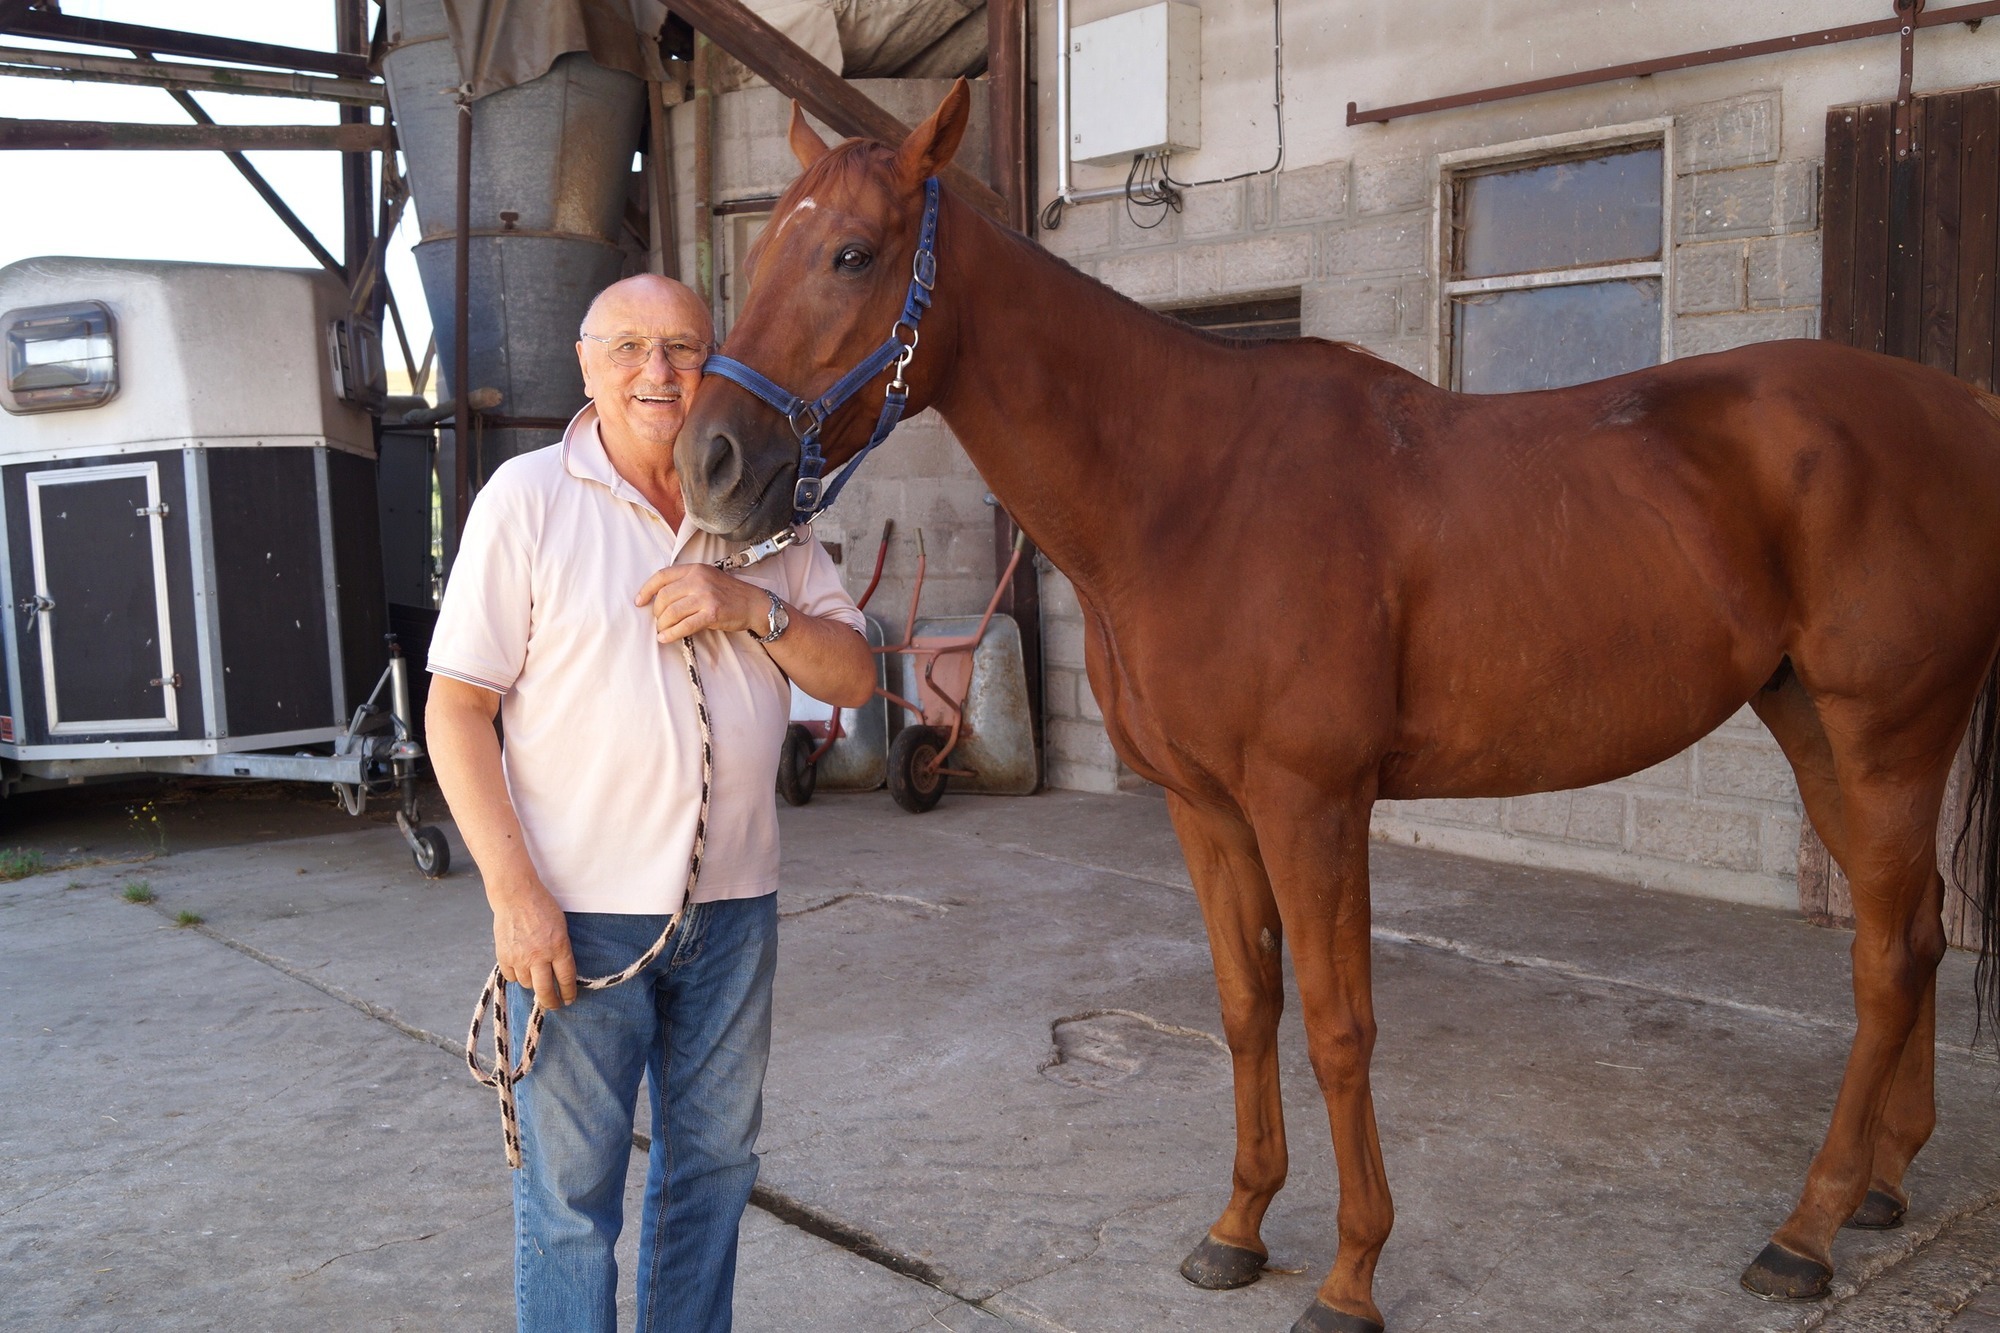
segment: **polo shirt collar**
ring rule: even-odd
[[[586,403],[566,427],[560,446],[563,466],[571,476],[606,487],[615,498],[633,504],[665,521],[650,501],[616,471],[603,444],[594,403]],[[690,517],[684,514],[680,529],[673,531],[673,551],[676,556],[697,531]]]

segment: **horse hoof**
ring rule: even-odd
[[[1847,1222],[1849,1227],[1871,1230],[1885,1230],[1897,1228],[1903,1224],[1907,1205],[1886,1191],[1870,1189],[1863,1202]]]
[[[1383,1324],[1365,1317],[1340,1311],[1316,1299],[1293,1325],[1289,1333],[1385,1333]]]
[[[1817,1300],[1827,1295],[1832,1275],[1832,1268],[1771,1242],[1742,1274],[1741,1285],[1748,1291],[1764,1300]]]
[[[1261,1275],[1266,1255],[1219,1241],[1207,1235],[1183,1261],[1179,1272],[1191,1285],[1210,1290],[1226,1290],[1240,1288],[1256,1282]]]

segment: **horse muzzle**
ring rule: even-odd
[[[795,446],[788,452],[770,446],[759,437],[767,433],[761,420],[747,428],[728,411],[706,412],[698,405],[678,437],[674,455],[689,515],[699,528],[734,541],[757,541],[789,525],[797,467]]]

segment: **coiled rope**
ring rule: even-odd
[[[497,1091],[507,1157],[510,1168],[518,1169],[523,1164],[514,1088],[532,1069],[546,1012],[538,997],[534,1001],[518,1065],[511,1064],[507,991],[508,983],[496,961],[475,1006],[466,1043],[466,1061],[475,1080]],[[712,735],[709,715],[691,638],[682,638],[679,645],[694,697],[701,745],[701,792],[686,888],[681,904],[649,949],[621,972],[601,977],[577,978],[578,992],[609,989],[636,977],[661,955],[680,923],[695,890],[703,854],[710,801],[712,773]],[[491,1073],[481,1068],[477,1055],[480,1028],[489,1009],[493,1018],[493,1060]]]

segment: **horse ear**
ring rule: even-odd
[[[792,109],[788,137],[790,147],[803,168],[810,168],[830,151],[826,143],[808,122],[799,103],[795,99],[791,105]]]
[[[936,173],[951,161],[960,144],[969,119],[970,95],[966,79],[960,77],[931,116],[912,130],[897,152],[897,166],[908,183],[914,184]]]

